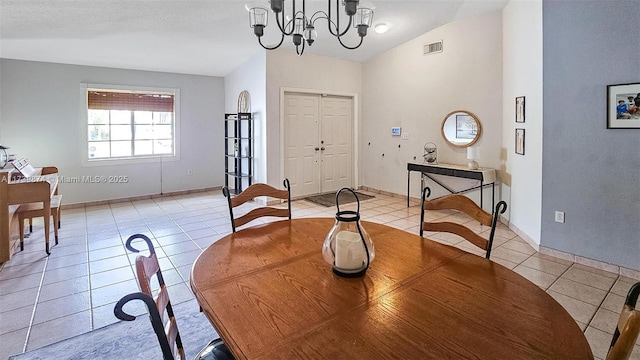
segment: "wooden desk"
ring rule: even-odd
[[[11,178],[11,174],[3,171],[0,175],[0,263],[9,261],[19,243],[18,222],[18,216],[16,212],[20,205],[30,203],[41,202],[46,214],[50,214],[50,199],[57,190],[58,180],[57,174],[44,175],[22,180],[18,179],[16,180]],[[45,216],[45,237],[49,237],[49,216]]]
[[[376,248],[376,257],[366,275],[358,280],[337,277],[321,256],[321,245],[334,220],[308,218],[282,221],[244,229],[221,239],[206,249],[194,263],[191,275],[191,286],[203,311],[237,359],[564,359],[593,359],[589,344],[578,326],[565,309],[540,288],[511,270],[481,257],[388,226],[364,222],[364,226],[373,238]]]
[[[483,208],[483,189],[485,185],[492,185],[492,214],[495,208],[495,188],[496,174],[495,169],[486,168],[482,168],[475,170],[470,170],[467,166],[450,164],[429,164],[407,163],[407,207],[410,207],[410,179],[411,171],[417,171],[421,172],[421,194],[424,187],[424,177],[427,177],[452,194],[457,194],[480,188],[480,207]],[[441,175],[476,180],[480,180],[480,185],[471,187],[460,191],[455,191],[438,179],[431,175]]]

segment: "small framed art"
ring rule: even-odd
[[[524,155],[525,153],[525,129],[521,128],[517,128],[516,130],[515,128],[515,150],[516,154]]]
[[[516,97],[515,105],[516,115],[516,123],[524,123],[525,121],[525,96],[519,96],[521,97]]]
[[[627,84],[607,85],[607,128],[612,129],[616,128],[627,129],[633,128],[640,129],[640,83],[631,83]]]

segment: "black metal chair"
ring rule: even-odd
[[[140,234],[130,236],[126,242],[127,249],[135,253],[140,251],[132,246],[132,240],[141,239],[145,241],[149,249],[150,256],[136,256],[136,276],[141,291],[126,295],[117,302],[114,309],[114,313],[117,318],[127,321],[134,321],[136,317],[124,312],[123,306],[130,301],[137,299],[144,302],[148,310],[152,326],[157,337],[165,360],[185,360],[185,355],[177,324],[167,290],[153,245],[147,236]],[[212,341],[198,353],[195,360],[230,360],[234,358],[222,340],[218,338]],[[150,281],[155,274],[159,285],[159,289],[154,299]],[[165,324],[164,320],[165,310],[169,321]]]
[[[267,184],[261,183],[252,184],[246,189],[232,198],[230,191],[226,186],[222,188],[223,195],[227,198],[228,202],[230,218],[233,232],[235,232],[237,227],[241,226],[253,220],[263,216],[286,217],[291,218],[291,207],[290,184],[288,179],[284,179],[283,184],[286,190],[277,189]],[[242,216],[235,217],[233,209],[249,201],[262,196],[273,197],[278,199],[287,200],[287,208],[277,208],[266,206],[253,209]]]
[[[452,194],[432,200],[425,200],[430,196],[431,192],[430,187],[425,187],[422,192],[422,199],[420,236],[423,236],[423,231],[445,232],[455,234],[462,237],[476,246],[486,251],[485,257],[489,259],[491,253],[498,217],[506,211],[507,205],[503,200],[497,203],[493,215],[486,212],[470,199],[462,195]],[[437,222],[425,221],[425,210],[457,210],[464,213],[483,224],[490,227],[491,231],[488,239],[486,239],[465,226],[460,224],[449,222]]]
[[[606,360],[625,360],[629,359],[640,332],[640,310],[636,309],[638,299],[640,295],[640,282],[633,284],[627,295],[625,303],[621,312],[611,344],[607,355]]]

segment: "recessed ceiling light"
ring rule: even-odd
[[[388,25],[385,23],[378,23],[380,24],[376,24],[374,29],[376,33],[382,34],[388,31]]]

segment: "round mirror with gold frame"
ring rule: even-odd
[[[446,115],[442,123],[441,131],[443,137],[447,143],[453,146],[464,148],[475,144],[481,136],[482,128],[481,124],[477,116],[469,111],[461,110],[456,110]]]

